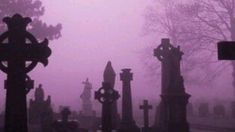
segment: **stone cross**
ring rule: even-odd
[[[80,130],[79,126],[77,121],[72,121],[74,120],[70,121],[68,120],[69,116],[71,113],[70,109],[68,108],[70,107],[66,107],[62,109],[61,113],[62,117],[62,121],[57,121],[51,124],[51,127],[54,129],[53,132],[88,132],[85,130]]]
[[[235,42],[233,41],[221,41],[223,42],[219,42],[217,46],[218,48],[218,59],[221,60],[235,60]]]
[[[122,69],[122,73],[120,73],[120,79],[122,82],[122,115],[121,124],[119,129],[118,132],[139,132],[140,130],[136,124],[134,119],[133,116],[132,96],[131,89],[131,82],[133,79],[133,72],[132,74],[131,69],[125,68],[126,69]]]
[[[51,52],[50,48],[48,46],[48,40],[46,39],[41,43],[38,42],[34,36],[27,31],[27,25],[31,22],[31,18],[23,18],[21,15],[17,14],[12,17],[6,17],[2,20],[8,25],[8,31],[4,32],[0,37],[0,68],[3,72],[7,74],[7,79],[5,82],[6,95],[5,120],[5,132],[28,132],[27,119],[27,112],[26,95],[32,87],[32,81],[30,84],[29,81],[31,80],[27,75],[27,73],[34,69],[39,62],[47,66],[48,62],[47,58],[50,56]]]
[[[153,125],[158,127],[159,131],[174,132],[189,132],[189,127],[186,116],[187,111],[186,108],[190,95],[185,92],[184,81],[183,77],[181,74],[180,62],[182,58],[183,53],[180,48],[179,46],[175,47],[170,43],[170,39],[166,38],[167,39],[162,39],[161,44],[154,50],[154,54],[161,63],[162,64],[161,69],[162,69],[161,96],[161,101],[159,105],[159,118],[154,120],[157,124]]]
[[[102,105],[102,132],[111,132],[112,130],[112,103],[116,101],[120,96],[118,92],[113,89],[110,84],[111,83],[104,82],[103,81],[102,86],[99,90],[95,92],[95,99],[97,99]]]
[[[148,104],[148,100],[144,100],[143,103],[143,105],[140,105],[140,109],[142,109],[144,114],[144,128],[149,128],[149,110],[152,109],[152,105],[150,105]]]

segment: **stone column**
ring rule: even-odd
[[[130,71],[132,70],[130,69],[123,69],[121,75],[120,73],[120,78],[122,82],[122,113],[121,126],[119,130],[119,132],[139,132],[140,130],[136,125],[136,124],[133,118],[132,101],[131,89],[131,85],[130,81],[134,80],[133,79],[133,75]]]

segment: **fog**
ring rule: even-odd
[[[139,104],[144,99],[148,99],[154,102],[159,98],[160,90],[160,79],[149,75],[146,67],[144,63],[144,59],[151,59],[157,62],[153,64],[161,64],[153,55],[153,48],[160,44],[160,37],[168,37],[164,35],[144,35],[143,30],[145,22],[145,16],[146,8],[154,3],[150,0],[107,0],[42,0],[46,10],[43,20],[48,23],[53,24],[61,23],[63,27],[62,32],[62,37],[57,40],[50,41],[50,46],[52,50],[52,54],[49,60],[49,65],[45,68],[40,64],[29,74],[36,84],[42,84],[46,95],[51,95],[53,104],[56,109],[60,105],[70,106],[77,111],[81,109],[80,95],[83,90],[83,86],[82,82],[88,77],[93,86],[93,92],[102,86],[101,85],[103,78],[103,72],[107,62],[110,60],[117,75],[115,88],[121,93],[121,84],[119,74],[123,68],[131,68],[135,78],[132,82],[132,92],[135,104]],[[186,85],[186,91],[194,97],[202,99],[229,99],[233,97],[233,91],[230,73],[231,69],[227,68],[225,73],[219,77],[217,83],[212,86],[197,87],[193,87]],[[1,107],[4,105],[5,91],[3,88],[3,82],[7,77],[1,72],[0,84],[2,87],[0,90]],[[33,98],[33,90],[28,94],[28,99]],[[146,54],[150,58],[145,58]]]

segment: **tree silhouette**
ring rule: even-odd
[[[42,2],[39,0],[0,0],[0,19],[7,16],[12,16],[17,13],[23,15],[23,16],[32,18],[33,21],[30,26],[29,31],[35,35],[36,35],[38,39],[44,39],[45,37],[49,39],[50,40],[59,39],[57,38],[61,37],[61,33],[62,25],[60,24],[55,25],[57,26],[48,25],[39,18],[44,15],[45,11],[45,7],[43,7]],[[6,28],[4,24],[2,23],[0,23],[0,32],[3,32],[5,29]]]
[[[216,56],[217,56],[216,43],[223,40],[235,40],[235,0],[193,0],[189,1],[175,0],[163,0],[159,6],[164,10],[160,11],[154,7],[150,8],[146,14],[146,23],[145,28],[148,33],[159,33],[167,35],[171,39],[173,44],[179,45],[182,47],[185,54],[184,57],[184,73],[187,77],[186,78],[189,84],[193,83],[197,85],[211,85],[211,80],[215,80],[216,77],[224,71],[225,66],[231,65],[233,70],[233,86],[235,89],[235,63],[233,62],[229,63],[225,62],[218,62]]]

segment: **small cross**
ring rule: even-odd
[[[143,109],[144,117],[144,128],[148,128],[149,126],[149,110],[152,109],[152,105],[150,105],[148,104],[148,100],[144,100],[143,103],[143,105],[140,105],[140,109]]]

